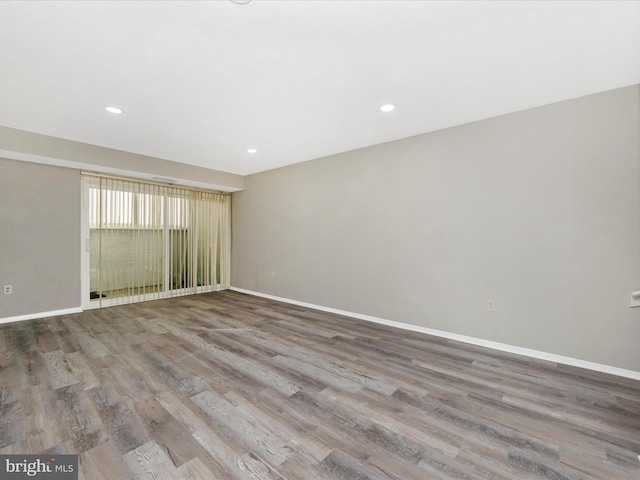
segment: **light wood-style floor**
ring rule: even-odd
[[[517,356],[227,291],[89,311],[79,314],[0,326],[0,453],[79,453],[81,480],[146,479],[402,479],[640,479],[640,382]]]

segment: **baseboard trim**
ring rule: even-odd
[[[411,331],[427,334],[506,352],[522,355],[528,357],[581,368],[637,380],[640,380],[640,372],[583,360],[551,353],[530,349],[448,332],[428,328],[371,316],[313,304],[239,288],[231,286],[229,290],[265,298],[336,314]]]
[[[79,307],[73,308],[51,311],[10,317],[0,318],[0,324],[10,323],[23,321],[37,319],[45,318],[54,316],[67,315],[77,313],[81,313],[83,310]]]

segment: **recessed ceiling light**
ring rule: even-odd
[[[248,151],[246,152],[251,153],[257,153],[257,150],[252,148],[250,148],[246,150]]]
[[[121,114],[123,111],[119,108],[111,106],[104,107],[108,112],[116,114]]]
[[[391,104],[386,104],[382,106],[381,105],[380,110],[383,112],[390,112],[395,109],[395,106]]]

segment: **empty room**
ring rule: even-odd
[[[640,479],[640,1],[171,0],[167,1],[2,1],[0,10],[0,479],[115,480],[267,480]]]

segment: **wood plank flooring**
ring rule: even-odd
[[[591,480],[640,479],[640,382],[527,358],[228,291],[122,306],[0,326],[0,454],[79,453],[80,479],[95,480],[142,479],[290,479],[407,480],[416,479]]]

